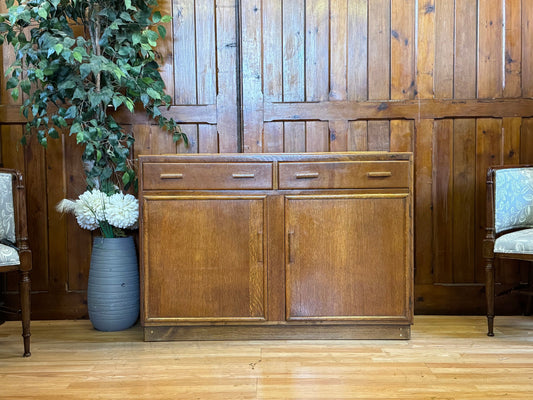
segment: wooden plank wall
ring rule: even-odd
[[[357,150],[410,151],[415,152],[415,309],[417,313],[484,313],[484,273],[480,250],[484,221],[485,177],[487,166],[533,161],[533,2],[524,0],[162,0],[160,7],[174,18],[167,28],[169,35],[159,48],[163,75],[175,104],[166,112],[180,121],[182,128],[189,136],[192,146],[175,145],[170,138],[139,115],[122,119],[136,133],[135,155],[186,152],[292,152]],[[31,221],[30,238],[34,248],[34,314],[36,318],[78,318],[86,315],[85,297],[91,234],[80,229],[70,217],[60,217],[53,207],[64,196],[74,197],[84,189],[78,150],[68,137],[52,143],[47,151],[32,143],[26,150],[16,146],[22,130],[17,107],[2,90],[0,112],[1,134],[0,163],[22,169],[27,177]],[[521,265],[511,263],[498,278],[503,288],[523,273]],[[516,313],[518,304],[513,298],[500,298],[498,309]],[[4,51],[4,67],[13,56]]]

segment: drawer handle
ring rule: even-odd
[[[296,173],[296,179],[314,179],[319,177],[319,173],[317,172],[305,172],[303,173]]]
[[[247,179],[254,178],[255,176],[255,174],[253,173],[233,173],[232,176],[233,178],[238,179]]]
[[[370,178],[383,178],[390,177],[392,176],[392,172],[388,171],[384,171],[386,172],[368,172],[367,175]]]
[[[183,178],[183,174],[179,173],[174,173],[176,174],[160,174],[160,179],[181,179]]]

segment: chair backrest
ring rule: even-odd
[[[15,217],[13,197],[13,175],[9,173],[0,173],[0,239],[6,239],[14,243],[16,241],[15,230]]]
[[[495,170],[494,185],[495,194],[494,195],[494,224],[495,232],[498,233],[511,229],[533,227],[533,167],[525,167],[523,168],[517,168],[499,169]]]

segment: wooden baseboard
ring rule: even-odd
[[[174,341],[197,340],[316,340],[326,339],[331,340],[376,339],[399,339],[403,340],[410,339],[411,333],[411,325],[403,325],[295,325],[291,326],[285,325],[251,326],[160,326],[144,327],[144,341]]]

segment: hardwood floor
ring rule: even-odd
[[[29,399],[121,399],[406,399],[426,399],[441,400],[464,399],[533,399],[533,317],[496,317],[495,338],[486,337],[485,317],[416,316],[411,341],[259,341],[211,342],[143,342],[141,328],[137,326],[122,332],[104,333],[93,330],[88,321],[36,321],[32,323],[32,357],[23,359],[20,322],[7,322],[0,327],[0,400]]]

